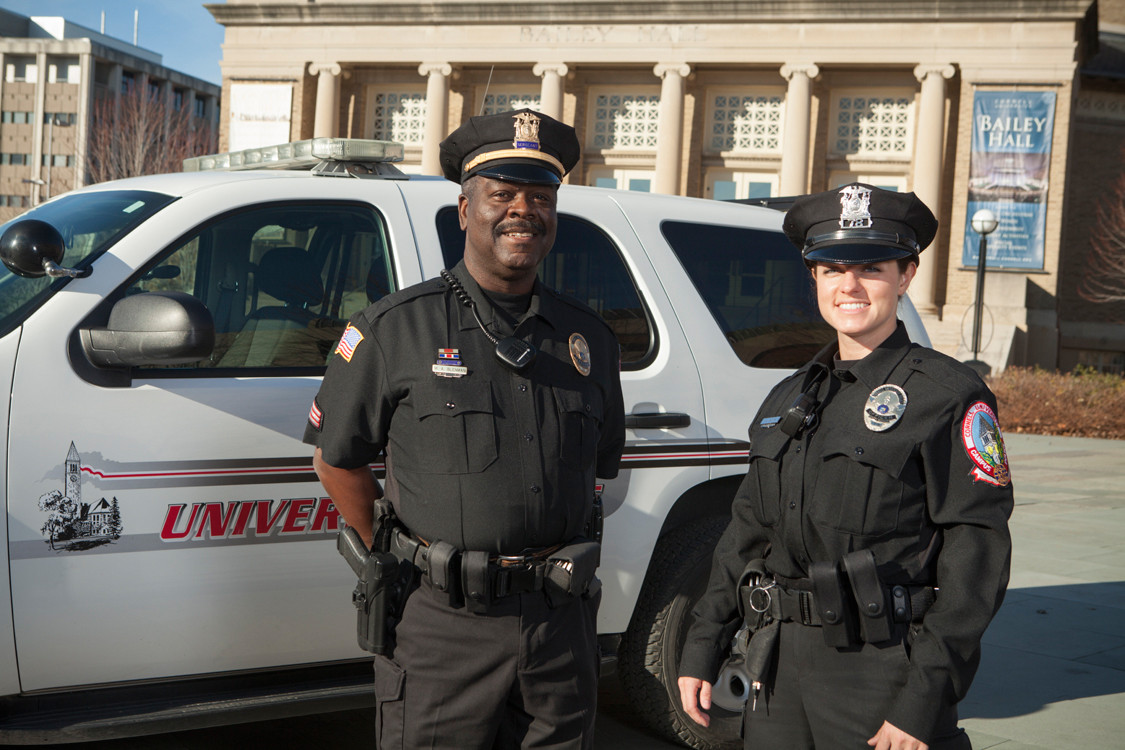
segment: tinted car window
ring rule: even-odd
[[[655,350],[655,335],[641,297],[615,244],[606,234],[593,224],[581,218],[559,214],[555,245],[539,268],[539,277],[546,285],[583,302],[600,314],[615,332],[621,347],[623,369],[638,369],[649,359]],[[450,269],[462,259],[466,235],[460,228],[456,208],[447,207],[438,212],[437,225],[445,266]]]
[[[791,369],[801,366],[833,338],[834,332],[819,315],[811,278],[798,253],[781,233],[754,229],[682,222],[664,221],[661,230],[739,359],[753,367]]]
[[[363,206],[305,202],[300,204],[269,204],[219,217],[172,245],[160,261],[132,283],[125,294],[159,291],[181,291],[194,295],[209,307],[216,326],[216,345],[211,359],[185,368],[274,369],[323,367],[342,333],[348,318],[395,289],[384,221],[373,209]]]
[[[174,200],[173,196],[141,191],[102,191],[64,196],[34,209],[0,226],[0,236],[14,223],[26,219],[38,219],[50,224],[62,234],[65,248],[62,266],[83,268],[137,226]],[[69,283],[69,278],[53,279],[49,277],[29,278],[16,275],[0,264],[0,337],[9,332],[56,291]]]

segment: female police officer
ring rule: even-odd
[[[746,710],[745,745],[756,750],[804,748],[967,748],[969,740],[957,726],[956,704],[965,694],[978,665],[981,636],[1001,603],[1009,574],[1012,489],[993,395],[972,369],[932,350],[911,343],[896,316],[897,304],[917,271],[918,255],[936,235],[937,221],[916,196],[857,184],[798,199],[785,217],[785,234],[800,248],[814,278],[820,312],[837,333],[837,340],[770,393],[750,427],[750,468],[732,506],[732,521],[717,546],[709,588],[698,604],[681,660],[679,686],[684,712],[705,726],[720,661],[743,612],[757,628],[749,652],[767,666]]]

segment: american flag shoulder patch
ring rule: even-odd
[[[336,348],[335,353],[340,354],[346,361],[350,361],[356,349],[364,337],[359,330],[349,323],[346,328]]]
[[[309,413],[308,418],[309,423],[316,429],[320,431],[322,423],[322,413],[314,397]]]

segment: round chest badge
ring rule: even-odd
[[[1001,487],[1007,486],[1011,480],[1006,450],[995,414],[985,402],[975,402],[967,411],[962,422],[962,438],[965,449],[974,466],[971,472],[974,481],[981,481]]]
[[[578,372],[584,376],[588,376],[591,371],[591,367],[590,352],[588,344],[584,338],[580,333],[573,333],[569,338],[569,349],[572,361]]]
[[[907,395],[901,387],[891,384],[884,384],[877,387],[870,393],[864,408],[864,424],[870,431],[882,432],[891,429],[902,417],[908,402]]]

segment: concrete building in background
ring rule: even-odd
[[[1125,162],[1125,0],[918,0],[896,3],[837,0],[774,1],[614,0],[474,3],[457,1],[380,3],[357,0],[229,0],[206,7],[224,28],[222,145],[230,150],[325,135],[395,139],[407,145],[406,170],[438,175],[438,142],[471,115],[530,106],[574,124],[585,148],[569,182],[724,199],[749,199],[824,190],[852,180],[919,194],[936,212],[943,228],[933,248],[926,252],[911,292],[937,347],[963,360],[971,357],[978,237],[968,225],[978,207],[994,207],[1001,215],[1001,228],[991,236],[980,354],[996,371],[1012,363],[1069,369],[1081,362],[1120,372],[1125,364],[1125,326],[1106,319],[1125,320],[1125,305],[1089,307],[1076,295],[1097,203],[1107,197]],[[745,269],[746,289],[768,289],[759,269]]]
[[[86,183],[86,156],[92,116],[97,100],[117,98],[132,87],[169,101],[175,111],[193,111],[202,127],[218,127],[220,87],[163,66],[161,55],[72,23],[61,17],[26,17],[0,9],[0,213],[0,221],[6,221],[39,202]]]

